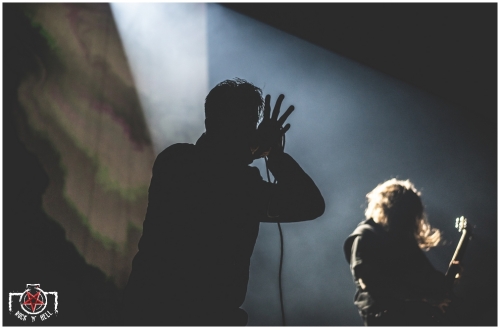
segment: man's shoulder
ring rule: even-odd
[[[181,156],[184,155],[188,155],[193,153],[195,148],[195,145],[188,143],[176,143],[166,148],[161,152],[158,154],[157,159],[162,159]]]
[[[195,145],[187,143],[178,143],[170,146],[166,148],[161,152],[157,155],[153,168],[162,168],[166,166],[170,166],[182,163],[188,158],[193,157],[195,150]]]

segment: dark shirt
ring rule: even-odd
[[[174,316],[188,312],[187,318],[200,317],[200,322],[178,320],[175,324],[225,324],[217,320],[204,323],[205,314],[220,313],[222,317],[240,307],[245,297],[249,275],[250,260],[258,234],[260,222],[312,220],[324,212],[324,202],[321,194],[311,179],[289,155],[281,154],[269,160],[269,168],[278,181],[276,185],[263,181],[258,169],[232,159],[226,150],[220,151],[203,135],[196,144],[174,144],[159,154],[155,162],[149,192],[149,203],[138,252],[133,262],[133,267],[127,288],[125,302],[136,303],[140,300],[146,300],[158,307],[170,310]],[[167,318],[162,324],[170,324]]]
[[[415,310],[419,307],[423,307],[423,300],[433,301],[443,299],[445,295],[444,284],[444,275],[436,270],[429,261],[413,237],[392,236],[385,231],[382,226],[369,219],[359,224],[358,226],[345,242],[344,247],[345,257],[350,264],[351,272],[357,288],[354,302],[365,319],[369,315],[374,315],[389,311],[403,313],[408,311],[404,307],[411,307]],[[359,282],[360,277],[367,288],[362,288]]]

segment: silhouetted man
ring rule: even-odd
[[[174,144],[159,154],[155,162],[149,192],[149,204],[141,238],[125,294],[126,325],[246,325],[248,316],[240,307],[244,301],[249,275],[249,265],[261,222],[291,222],[311,220],[324,214],[324,201],[320,192],[312,180],[289,155],[283,152],[282,137],[291,125],[281,126],[293,110],[293,105],[278,119],[281,103],[284,97],[280,94],[271,117],[270,96],[266,96],[264,110],[261,89],[241,79],[223,81],[209,92],[205,103],[206,131],[195,144]],[[253,160],[267,155],[270,171],[277,179],[277,185],[263,181],[257,168],[249,166]],[[263,111],[263,120],[256,128]]]

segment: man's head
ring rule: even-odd
[[[212,89],[206,97],[205,106],[205,114],[206,118],[205,123],[207,135],[211,138],[219,140],[224,140],[241,143],[245,143],[248,138],[256,131],[257,125],[261,118],[264,104],[261,89],[242,79],[236,78],[232,80],[226,80],[220,83]]]
[[[365,211],[365,215],[367,219],[371,218],[376,222],[382,225],[390,232],[403,235],[410,234],[414,236],[422,249],[427,249],[436,245],[440,239],[440,234],[439,230],[432,228],[428,222],[424,211],[424,207],[420,197],[421,194],[409,180],[398,180],[393,178],[379,185],[369,193],[367,195],[368,205]]]

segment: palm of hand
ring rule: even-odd
[[[259,158],[278,153],[283,151],[282,140],[283,136],[290,129],[290,123],[283,127],[282,126],[283,124],[294,109],[293,105],[289,107],[285,113],[278,119],[282,102],[284,98],[283,93],[278,97],[271,117],[270,100],[270,95],[267,95],[265,99],[265,106],[263,119],[257,130],[257,139],[258,147],[252,150],[254,157]]]

